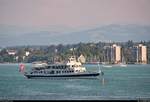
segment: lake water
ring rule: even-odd
[[[50,79],[28,79],[21,74],[18,70],[18,64],[0,64],[0,100],[6,99],[11,100],[129,100],[146,99],[150,99],[150,65],[129,65],[125,67],[114,66],[110,68],[105,68],[100,65],[104,73],[104,76],[99,79],[56,79],[58,80]],[[94,71],[98,70],[97,65],[85,65],[87,69],[87,70]],[[26,70],[30,70],[31,66],[30,64],[26,64]]]

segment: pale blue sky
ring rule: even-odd
[[[48,44],[71,43],[77,43],[81,41],[85,42],[102,40],[103,41],[113,40],[118,41],[122,41],[121,39],[123,36],[125,41],[134,39],[133,40],[137,41],[142,40],[150,40],[146,37],[150,37],[149,27],[150,23],[150,0],[0,0],[0,46],[18,45],[39,44]],[[71,40],[73,38],[63,38],[74,34],[79,36],[75,39]],[[96,28],[100,29],[97,31],[87,32],[88,29],[94,29]],[[112,24],[118,25],[117,28],[112,26]],[[133,27],[133,24],[138,26],[137,28]],[[118,35],[114,34],[119,31]],[[22,39],[22,37],[26,37],[26,39]],[[84,35],[85,31],[87,33]],[[105,30],[101,29],[105,28]],[[88,36],[84,38],[84,36]]]

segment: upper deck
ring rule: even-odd
[[[70,56],[72,57],[69,57],[67,62],[65,63],[50,64],[42,63],[35,63],[32,68],[32,70],[50,70],[59,71],[57,70],[62,71],[66,71],[64,70],[68,71],[73,70],[75,72],[85,72],[86,70],[86,68],[82,66],[83,65],[79,62],[77,62],[75,56]]]

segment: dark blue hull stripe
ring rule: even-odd
[[[91,77],[101,75],[98,73],[92,73],[90,74],[77,74],[63,75],[36,75],[26,74],[24,75],[28,78],[35,77]]]

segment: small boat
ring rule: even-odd
[[[53,64],[37,63],[33,64],[32,70],[28,72],[24,72],[24,76],[26,76],[28,78],[46,78],[44,77],[53,78],[70,78],[68,77],[73,78],[95,78],[99,76],[105,74],[100,70],[100,66],[99,68],[99,72],[91,72],[87,71],[85,67],[80,63],[82,62],[76,61],[76,60],[75,56],[71,56],[68,60],[67,63],[65,63],[59,64],[61,63]]]
[[[127,64],[120,63],[120,65],[119,63],[120,67],[127,67]]]
[[[113,67],[110,65],[103,65],[103,67],[109,68]]]
[[[113,65],[108,63],[110,62],[102,62],[102,67],[109,68],[113,67],[111,66]]]
[[[123,57],[122,55],[122,62],[118,65],[121,67],[127,67],[127,65],[123,54],[122,53]]]

